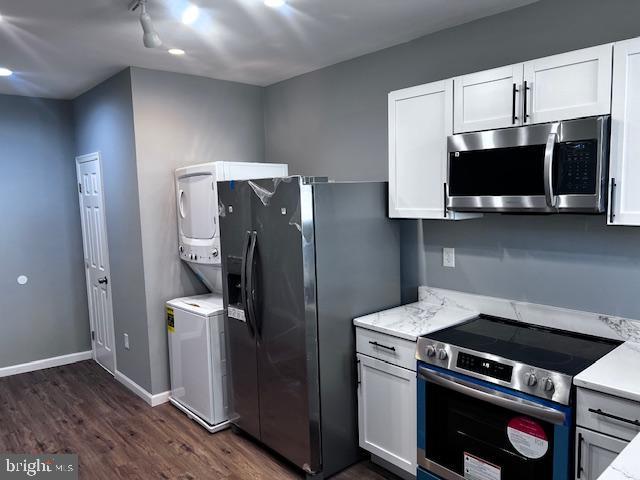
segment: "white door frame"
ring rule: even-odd
[[[111,336],[112,341],[113,371],[99,362],[97,354],[97,343],[95,339],[95,329],[91,306],[91,280],[88,262],[89,256],[87,251],[88,241],[85,237],[84,219],[83,210],[83,202],[82,193],[78,186],[78,194],[83,240],[83,258],[85,271],[90,327],[92,333],[91,337],[92,353],[93,359],[106,370],[114,376],[117,370],[113,310],[110,263],[109,248],[106,227],[106,216],[103,169],[101,157],[99,151],[76,157],[76,164],[77,184],[81,185],[80,168],[81,164],[92,161],[97,161],[100,174],[100,189],[102,209],[102,218],[103,222],[105,258],[103,260],[108,269],[109,275],[107,286],[107,291],[109,303],[108,322],[108,331],[106,334]]]

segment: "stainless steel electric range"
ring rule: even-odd
[[[572,387],[573,377],[620,344],[612,340],[532,325],[500,318],[481,315],[465,323],[419,338],[417,343],[418,377],[418,479],[475,480],[565,480],[571,479],[575,392]]]

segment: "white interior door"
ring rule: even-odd
[[[111,294],[111,284],[104,204],[104,198],[100,157],[98,153],[76,157],[79,200],[80,205],[85,266],[88,295],[89,312],[91,325],[92,347],[95,360],[112,374],[115,372],[115,355],[113,317]]]

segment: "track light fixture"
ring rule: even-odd
[[[156,48],[161,46],[162,42],[159,36],[153,26],[151,18],[146,9],[147,4],[147,0],[133,0],[129,5],[129,10],[134,11],[140,8],[140,21],[143,31],[143,43],[146,48]]]

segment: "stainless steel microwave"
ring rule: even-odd
[[[445,188],[448,210],[465,212],[600,213],[605,211],[606,188],[609,150],[610,116],[599,116],[574,120],[481,132],[453,135],[448,138],[448,173]]]

